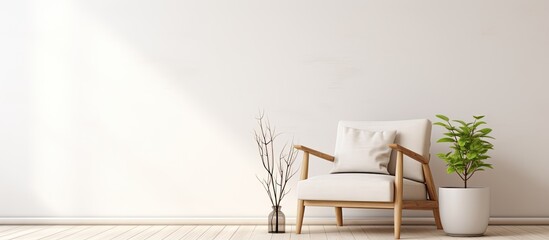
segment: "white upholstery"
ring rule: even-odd
[[[366,173],[376,173],[389,174],[387,168],[390,159],[391,151],[387,144],[393,144],[396,135],[396,131],[371,131],[347,127],[343,127],[341,132],[337,133],[341,136],[337,139],[334,167],[330,173],[349,173],[353,172]]]
[[[340,121],[338,125],[338,137],[337,141],[340,141],[342,131],[345,127],[349,127],[359,129],[364,129],[370,131],[387,131],[396,130],[397,134],[395,139],[395,143],[421,154],[425,157],[429,157],[430,142],[431,134],[431,122],[427,119],[417,119],[415,120],[389,121]],[[418,162],[405,156],[404,158],[403,171],[403,177],[420,182],[424,182],[422,167],[421,163]],[[395,151],[392,151],[391,158],[388,168],[390,174],[394,175],[396,156]]]
[[[337,174],[330,174],[312,177],[298,182],[298,199],[307,200],[349,201],[388,202],[392,202],[394,197],[394,176],[390,175],[378,174],[350,173],[341,173]],[[426,200],[426,188],[424,184],[404,178],[403,183],[403,200]]]

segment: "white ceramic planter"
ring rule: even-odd
[[[483,235],[487,228],[490,215],[490,191],[488,187],[476,188],[453,188],[439,187],[439,206],[442,225],[445,232],[451,236],[479,236]]]

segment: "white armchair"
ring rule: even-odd
[[[437,195],[429,166],[429,155],[431,132],[431,122],[425,118],[416,120],[392,121],[340,121],[338,127],[338,143],[342,140],[341,132],[344,127],[372,131],[396,131],[396,136],[393,144],[387,144],[392,150],[387,170],[389,174],[369,173],[341,173],[316,176],[308,178],[309,156],[312,155],[331,162],[337,161],[335,157],[301,145],[293,146],[297,149],[303,151],[303,158],[301,172],[301,179],[298,183],[297,191],[298,195],[298,214],[296,224],[296,233],[300,234],[303,221],[305,206],[324,206],[335,207],[337,226],[343,226],[342,208],[371,208],[394,209],[394,234],[396,239],[400,238],[400,229],[402,214],[402,209],[433,210],[437,230],[442,228],[439,215]],[[341,152],[341,146],[336,145],[336,153]]]

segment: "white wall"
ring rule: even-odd
[[[493,156],[494,170],[473,177],[473,184],[492,188],[492,216],[513,217],[549,216],[547,171],[549,162],[543,153],[547,144],[549,57],[549,2],[545,1],[267,1],[247,0],[225,1],[57,1],[3,1],[0,6],[0,217],[264,217],[271,208],[254,174],[262,174],[252,135],[257,109],[265,109],[273,124],[286,134],[281,140],[295,138],[296,142],[329,152],[333,152],[337,120],[389,120],[433,117],[440,112],[455,118],[466,118],[474,114],[485,114],[496,138]],[[437,185],[459,185],[458,177],[445,174],[442,162],[434,158],[432,165]],[[293,190],[283,205],[288,216],[295,216],[295,194]],[[328,171],[331,166],[323,161],[312,161],[312,175]],[[308,216],[332,216],[332,209],[314,209],[307,212]],[[392,214],[361,210],[347,213],[355,216]],[[440,129],[434,129],[433,141],[441,135]],[[434,145],[433,153],[444,150],[443,146]]]

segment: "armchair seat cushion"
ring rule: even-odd
[[[340,173],[338,174],[331,174],[312,177],[308,179],[299,181],[297,187],[298,199],[307,200],[347,201],[389,202],[394,201],[394,181],[395,177],[391,175],[358,173]],[[425,184],[407,179],[403,179],[403,200],[426,200],[427,197]]]

